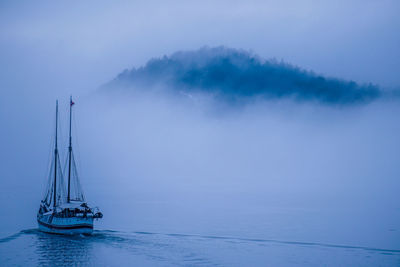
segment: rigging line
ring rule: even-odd
[[[75,135],[74,136],[74,147],[77,148],[73,150],[74,159],[76,171],[76,174],[80,173],[82,164],[81,163],[80,150],[81,152],[79,138],[78,129],[77,125],[78,125],[76,117],[76,115],[74,115],[78,112],[73,112],[72,117],[72,122]],[[77,108],[76,106],[75,109]]]
[[[51,136],[48,146],[47,166],[44,172],[43,177],[46,177],[46,183],[50,182],[49,181],[49,176],[51,175],[53,160],[52,162],[52,157],[54,152],[53,150],[55,139],[53,132],[54,128],[52,126],[51,128],[51,134],[49,131],[49,136]],[[45,195],[47,194],[47,190],[43,191],[43,195]],[[55,118],[53,118],[54,120],[54,125],[55,123]],[[47,187],[45,189],[47,189],[48,185]]]
[[[63,159],[66,157],[67,151],[65,148],[66,140],[65,134],[64,133],[62,120],[61,121],[59,117],[59,126],[60,131],[59,136],[59,143],[63,149],[61,149],[61,154],[59,151],[60,158]],[[62,108],[63,114],[65,114],[66,108],[64,108],[66,107]],[[58,116],[60,117],[62,116]],[[60,149],[59,150],[60,152]]]
[[[76,148],[73,152],[73,161],[75,169],[75,172],[77,187],[79,191],[80,198],[82,198],[82,201],[85,201],[85,193],[83,189],[82,183],[84,183],[86,179],[80,179],[86,175],[81,175],[83,170],[81,168],[82,165],[81,154],[80,140],[79,142],[80,135],[79,134],[75,134],[74,144]],[[77,116],[75,111],[72,117],[72,118],[72,119],[75,130],[75,132],[78,132],[78,121]]]
[[[43,196],[44,196],[43,200],[45,200],[47,204],[50,204],[51,200],[52,192],[52,185],[53,187],[52,179],[54,160],[53,160],[54,158],[52,157],[50,162],[51,164],[49,167],[48,173],[47,175],[45,191],[43,192]],[[50,196],[50,200],[49,202],[49,198]]]
[[[66,168],[68,164],[68,159],[69,158],[65,157],[64,160],[65,163],[63,164],[63,168],[62,172],[65,173],[66,173]]]
[[[74,156],[72,157],[73,163],[72,161],[74,168],[74,175],[75,179],[74,180],[76,192],[75,192],[84,202],[84,192],[79,179],[76,167],[75,157]],[[73,153],[72,155],[74,155]]]

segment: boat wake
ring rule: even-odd
[[[125,232],[112,230],[95,230],[91,236],[84,235],[64,236],[43,233],[36,229],[26,229],[4,238],[0,238],[0,243],[9,242],[24,235],[37,235],[43,238],[62,238],[80,241],[80,238],[90,242],[107,241],[117,242],[116,241],[126,242],[135,238],[135,237],[149,235],[169,237],[179,239],[191,238],[210,239],[222,240],[238,242],[265,243],[300,246],[312,246],[342,249],[350,249],[370,251],[374,251],[400,254],[400,249],[390,249],[370,247],[335,244],[313,242],[293,241],[288,241],[272,239],[268,239],[246,238],[223,236],[205,235],[170,233],[144,232],[142,231]]]
[[[171,233],[139,232],[128,232],[108,230],[95,230],[91,236],[80,235],[70,236],[48,234],[41,232],[37,229],[28,229],[0,239],[0,259],[7,264],[14,265],[30,263],[40,265],[55,265],[66,266],[70,265],[123,266],[129,266],[131,262],[136,262],[138,266],[177,265],[228,266],[245,264],[251,262],[254,266],[263,265],[338,265],[357,262],[361,265],[371,265],[384,262],[390,265],[400,261],[400,249],[394,249],[336,244],[268,239],[261,239],[206,235]],[[113,259],[118,258],[118,265]]]

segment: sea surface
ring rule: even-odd
[[[400,250],[335,244],[278,240],[245,238],[224,236],[214,236],[171,233],[130,232],[103,230],[97,230],[90,236],[65,236],[42,233],[36,229],[28,229],[0,239],[0,266],[400,266]]]
[[[212,119],[191,115],[182,117],[170,108],[138,103],[126,110],[101,113],[82,119],[83,147],[76,151],[85,151],[81,180],[89,206],[99,207],[104,215],[102,219],[95,222],[95,230],[92,236],[61,236],[42,233],[37,230],[36,215],[45,185],[47,174],[45,160],[36,149],[42,149],[44,141],[36,144],[37,137],[45,135],[37,133],[20,144],[30,130],[37,127],[34,119],[31,128],[16,132],[20,133],[5,151],[1,167],[0,202],[0,266],[336,266],[400,266],[400,181],[399,176],[400,126],[398,108],[369,107],[365,115],[355,116],[348,110],[330,116],[298,115],[293,120],[283,119],[284,115],[271,115],[271,119],[253,119],[252,113],[241,119]]]
[[[396,207],[370,205],[357,208],[351,203],[336,209],[332,206],[315,204],[302,208],[295,203],[275,207],[269,202],[258,207],[254,202],[242,198],[238,202],[225,196],[225,202],[221,199],[209,197],[198,203],[187,197],[187,202],[144,202],[132,198],[126,201],[127,197],[122,195],[121,199],[111,198],[100,203],[105,217],[95,222],[95,230],[91,236],[66,236],[42,233],[37,228],[35,218],[35,201],[26,202],[25,207],[14,199],[11,193],[5,192],[0,199],[5,198],[1,203],[17,203],[14,208],[4,205],[2,209],[4,214],[9,214],[2,221],[0,233],[0,266],[400,266],[400,233]]]

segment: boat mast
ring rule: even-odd
[[[56,204],[56,187],[57,167],[58,155],[57,138],[58,120],[58,100],[56,100],[56,124],[55,141],[55,149],[54,151],[55,157],[54,179],[54,198],[53,205],[55,208]]]
[[[72,98],[72,96],[70,96],[70,107],[69,130],[69,157],[68,174],[68,190],[67,201],[69,204],[70,200],[70,184],[71,168],[72,150],[72,145],[71,128],[72,108],[73,103]]]

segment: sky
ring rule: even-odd
[[[397,33],[400,26],[398,12],[400,5],[398,1],[289,1],[145,1],[72,1],[66,2],[40,1],[0,1],[0,25],[1,81],[12,86],[32,84],[40,86],[55,87],[54,91],[63,90],[76,91],[88,90],[108,81],[124,69],[144,65],[151,57],[159,57],[180,50],[191,50],[206,46],[225,46],[253,51],[266,59],[275,58],[325,75],[390,87],[400,87],[400,79],[396,72],[400,67],[400,37]]]
[[[370,104],[343,108],[286,101],[262,101],[237,109],[223,106],[206,96],[199,101],[152,94],[100,94],[96,89],[114,78],[125,69],[142,66],[151,58],[207,46],[221,46],[249,50],[266,59],[274,58],[329,77],[375,84],[383,88],[398,88],[400,84],[400,34],[399,1],[206,1],[190,1],[0,1],[0,166],[1,170],[0,207],[13,219],[1,221],[2,231],[12,231],[35,227],[35,218],[45,180],[48,155],[52,148],[51,139],[53,132],[55,98],[60,99],[62,134],[60,144],[65,144],[67,111],[70,93],[75,97],[76,141],[83,186],[88,198],[101,207],[105,216],[99,227],[110,229],[197,233],[310,241],[399,249],[399,175],[398,152],[400,148],[399,107],[396,101],[378,101]]]

